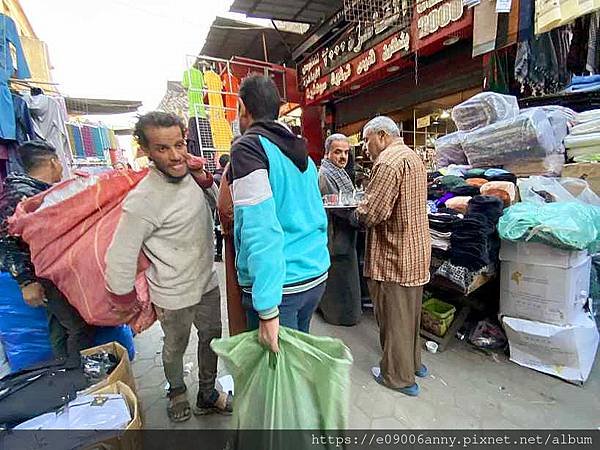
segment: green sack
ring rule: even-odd
[[[498,230],[501,238],[510,241],[534,241],[569,250],[589,250],[593,252],[600,243],[600,207],[574,202],[543,203],[529,202],[516,204],[505,211],[498,224]]]
[[[279,354],[272,353],[258,342],[258,331],[244,333],[233,337],[213,340],[210,346],[223,361],[234,379],[235,392],[233,426],[237,429],[287,430],[298,429],[325,430],[346,429],[349,406],[349,388],[352,357],[348,348],[338,339],[313,336],[281,326],[279,336]]]

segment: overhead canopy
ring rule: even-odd
[[[142,101],[122,100],[98,99],[80,98],[66,97],[65,99],[68,113],[74,115],[106,115],[130,113],[136,112],[142,105]]]
[[[212,24],[204,45],[201,51],[202,55],[225,59],[237,56],[264,61],[265,57],[263,42],[263,34],[265,39],[267,58],[268,62],[279,64],[292,62],[291,55],[291,50],[303,40],[303,35],[274,29],[221,17],[217,17]]]
[[[317,24],[328,18],[340,9],[343,5],[343,0],[235,0],[229,10],[231,11],[246,14],[246,16],[312,24]]]

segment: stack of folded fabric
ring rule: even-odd
[[[544,160],[547,156],[556,154],[559,150],[551,124],[545,112],[538,108],[520,114],[516,117],[489,125],[466,134],[463,147],[470,165],[477,167],[486,167],[509,164],[517,160]]]
[[[565,138],[564,142],[567,149],[567,155],[569,159],[573,159],[577,162],[590,162],[597,161],[600,157],[600,110],[591,110],[577,115],[576,120],[576,125],[570,130],[570,134]]]
[[[591,92],[600,90],[600,75],[591,75],[587,76],[573,76],[571,83],[567,87],[564,91],[566,93],[574,93]]]
[[[463,143],[465,133],[460,131],[452,133],[448,134],[436,139],[435,144],[437,163],[439,168],[447,167],[453,164],[462,165],[467,165],[467,160],[462,147],[462,141]]]
[[[450,248],[450,242],[454,226],[462,220],[462,216],[455,213],[445,213],[437,212],[439,213],[429,214],[429,226],[432,243],[432,248],[447,252]]]
[[[478,129],[500,121],[515,119],[519,112],[519,107],[516,97],[489,92],[484,92],[474,96],[453,108],[452,113],[452,118],[460,131],[469,131]]]
[[[499,240],[497,232],[497,224],[504,208],[502,201],[495,197],[487,196],[475,196],[469,203],[467,213],[462,221],[454,226],[451,238],[451,255],[450,262],[455,265],[465,267],[470,270],[477,271],[497,261],[499,248]]]

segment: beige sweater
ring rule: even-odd
[[[204,190],[198,186],[190,174],[178,183],[171,183],[158,169],[152,168],[147,177],[129,194],[124,203],[122,216],[112,243],[107,254],[106,282],[109,290],[118,296],[130,293],[134,288],[139,252],[143,251],[152,264],[146,272],[149,283],[151,300],[156,306],[170,310],[182,309],[199,303],[203,294],[217,287],[218,281],[213,266],[214,253],[212,208],[216,206],[217,189],[214,183],[211,189]]]

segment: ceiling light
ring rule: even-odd
[[[458,42],[461,39],[457,36],[452,36],[448,38],[443,42],[444,47],[445,46],[449,46],[454,44]]]
[[[440,114],[439,118],[442,119],[446,119],[450,118],[450,112],[446,110],[445,110]]]
[[[353,85],[349,88],[354,91],[355,90],[361,89],[359,88],[362,87],[358,84],[354,84],[356,85]]]
[[[392,65],[394,66],[391,66],[387,68],[387,72],[391,72],[390,73],[398,71],[400,68],[400,67],[396,65]]]

